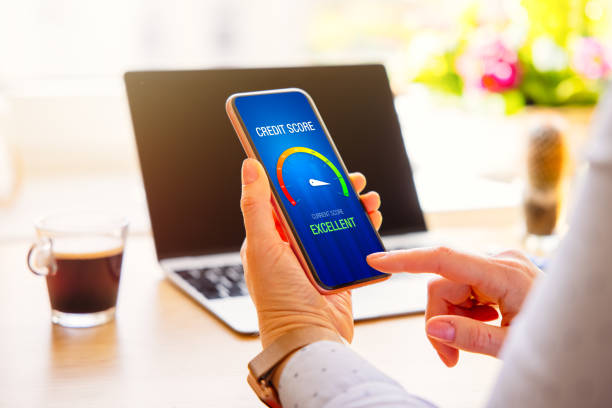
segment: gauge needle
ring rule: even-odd
[[[322,181],[314,179],[310,178],[312,179],[309,179],[309,184],[312,186],[320,186],[329,185],[329,183]]]

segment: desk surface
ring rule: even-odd
[[[88,329],[66,329],[51,324],[45,280],[31,274],[26,268],[24,260],[29,243],[21,240],[0,243],[0,365],[0,407],[61,407],[65,406],[122,407],[142,406],[155,407],[246,407],[260,406],[245,381],[247,361],[261,349],[257,339],[234,334],[166,280],[156,262],[152,239],[147,235],[130,237],[127,244],[116,321],[100,327]],[[443,406],[474,407],[484,404],[501,362],[483,356],[463,354],[457,367],[448,370],[438,359],[425,337],[423,314],[357,324],[353,348],[402,384],[406,389]],[[472,242],[506,245],[516,240],[518,233],[512,228],[497,226],[480,234],[456,230],[455,234]],[[462,223],[471,222],[462,215]]]

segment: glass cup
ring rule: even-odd
[[[37,240],[31,247],[27,255],[27,265],[34,274],[46,277],[48,291],[52,312],[52,322],[67,327],[90,327],[107,323],[114,318],[119,285],[124,247],[128,224],[127,220],[122,217],[92,213],[69,213],[49,216],[36,223]]]

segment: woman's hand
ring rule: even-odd
[[[262,344],[265,347],[287,331],[297,328],[309,326],[318,326],[334,330],[350,342],[353,335],[353,323],[350,291],[329,295],[322,295],[312,285],[288,243],[279,234],[273,213],[270,187],[262,165],[256,159],[245,159],[242,168],[242,193],[241,204],[246,232],[246,237],[241,252],[247,286],[257,310]],[[378,229],[383,221],[379,210],[380,198],[377,193],[371,192],[360,196],[374,226]],[[354,172],[350,177],[354,188],[359,194],[364,188],[366,183],[365,176]]]
[[[445,247],[437,247],[372,254],[366,259],[372,267],[380,271],[390,273],[404,272],[419,273],[434,273],[442,276],[430,282],[428,288],[428,301],[426,311],[426,332],[430,341],[445,364],[450,367],[456,365],[461,350],[497,356],[506,336],[508,327],[519,312],[533,282],[540,270],[519,251],[507,251],[494,256],[483,256],[456,251]],[[502,317],[501,327],[483,323],[498,318],[498,311],[493,306],[498,307]]]

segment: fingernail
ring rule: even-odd
[[[454,326],[447,322],[443,321],[433,321],[427,323],[426,327],[426,331],[428,335],[437,339],[448,341],[454,341],[455,337],[455,330]]]
[[[385,252],[376,252],[378,253],[373,253],[367,256],[367,260],[379,260],[385,257],[388,254]]]
[[[258,172],[252,159],[244,159],[242,166],[242,184],[247,185],[252,183],[257,180],[258,176]]]

